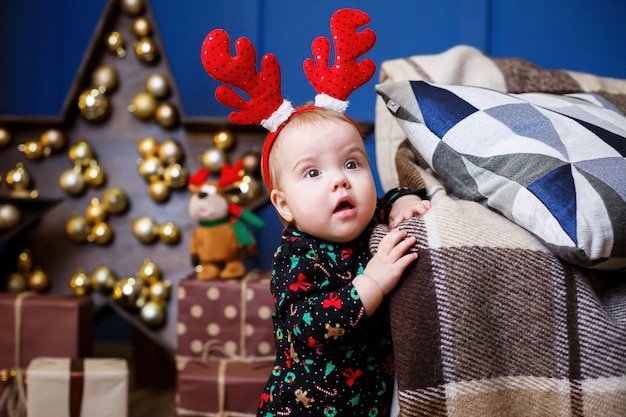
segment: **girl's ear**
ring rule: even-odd
[[[287,201],[283,192],[277,189],[273,189],[270,194],[270,200],[280,216],[289,223],[293,223],[293,216]]]

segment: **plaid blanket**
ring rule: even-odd
[[[427,214],[404,222],[399,226],[417,237],[418,261],[408,269],[390,299],[391,323],[397,375],[400,416],[626,416],[626,274],[622,272],[599,272],[574,267],[558,259],[527,231],[477,203],[455,199],[430,172],[418,166],[420,155],[406,142],[397,150],[396,162],[401,186],[427,187],[433,206]],[[380,240],[389,230],[380,225],[372,235],[371,248],[374,252]]]

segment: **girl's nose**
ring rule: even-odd
[[[347,177],[343,172],[338,172],[335,176],[333,180],[333,189],[336,190],[340,188],[350,188],[350,183]]]

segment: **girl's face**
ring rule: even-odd
[[[272,203],[283,218],[303,232],[324,240],[335,242],[348,242],[356,238],[363,232],[374,215],[377,200],[375,185],[362,137],[355,127],[347,121],[327,120],[320,122],[302,124],[294,128],[286,127],[272,152],[277,152],[274,161],[279,161],[279,183],[270,195]]]

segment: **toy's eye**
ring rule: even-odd
[[[217,188],[215,185],[205,184],[201,187],[201,193],[203,193],[210,196],[217,194]]]

